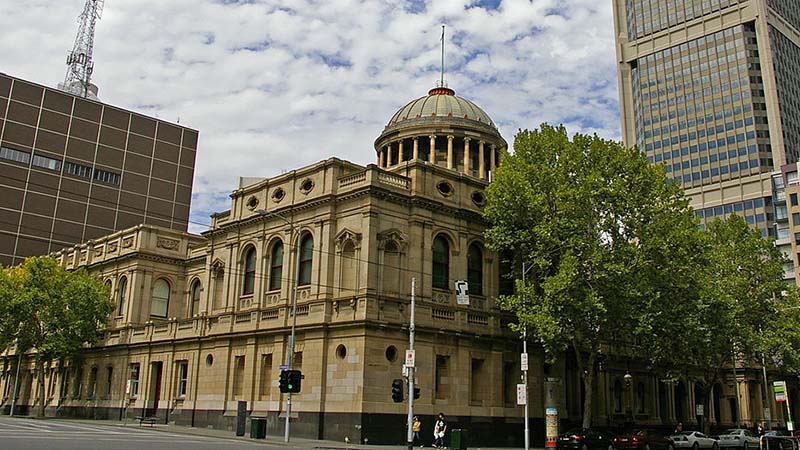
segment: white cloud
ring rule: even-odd
[[[517,129],[537,127],[541,122],[564,123],[571,132],[595,132],[604,137],[620,138],[611,1],[573,0],[567,3],[553,0],[503,0],[495,11],[473,6],[473,0],[445,0],[404,2],[393,0],[262,1],[204,0],[108,0],[96,32],[94,81],[100,88],[100,100],[198,129],[200,133],[192,211],[193,231],[202,229],[209,212],[225,210],[238,176],[271,176],[333,155],[362,164],[374,162],[373,142],[393,113],[407,102],[425,94],[439,77],[441,23],[447,24],[446,79],[456,93],[476,102],[493,118],[510,144]],[[73,42],[84,0],[29,0],[0,3],[2,72],[52,86],[63,80],[64,59]]]

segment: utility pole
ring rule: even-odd
[[[415,365],[408,368],[408,403],[407,426],[407,440],[408,450],[413,450],[413,407],[415,387]],[[416,278],[412,278],[411,283],[411,296],[410,315],[409,338],[409,349],[413,354],[415,342],[415,298]]]
[[[528,377],[528,363],[527,340],[527,326],[523,325],[523,353],[521,357],[521,363],[523,374],[522,380],[525,387],[524,421],[524,436],[525,450],[530,450],[529,412]],[[522,281],[524,286],[527,271],[530,267],[526,267],[525,261],[522,264]],[[523,293],[523,307],[525,303]]]

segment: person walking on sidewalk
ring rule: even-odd
[[[422,445],[420,435],[422,425],[421,422],[417,416],[414,416],[412,423],[413,440],[412,445],[416,445],[418,442],[422,448]]]
[[[447,425],[445,419],[444,414],[440,412],[435,423],[434,430],[434,447],[441,448],[445,448],[444,439],[447,429]]]

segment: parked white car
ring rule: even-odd
[[[690,449],[694,450],[703,449],[709,449],[718,450],[718,444],[717,440],[707,436],[701,432],[695,431],[688,431],[686,432],[682,432],[676,433],[670,436],[676,449]]]
[[[759,438],[747,429],[729,429],[720,434],[718,444],[719,448],[740,448],[744,450],[756,449],[759,448]]]

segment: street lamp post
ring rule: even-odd
[[[523,355],[524,360],[523,375],[523,382],[525,386],[524,422],[524,438],[525,450],[530,450],[529,412],[528,377],[527,333],[527,326],[523,325]],[[526,277],[527,272],[534,266],[526,266],[526,262],[522,262],[522,280],[524,286]],[[523,306],[525,297],[523,292]]]
[[[260,215],[279,218],[291,227],[292,231],[290,242],[296,237],[297,241],[295,245],[295,273],[291,309],[292,321],[289,347],[286,359],[286,364],[289,370],[293,370],[293,359],[295,347],[296,327],[296,313],[300,268],[300,243],[301,227],[299,224],[295,226],[294,222],[277,213],[262,209],[254,211]],[[287,395],[284,437],[284,443],[290,442],[290,430],[291,400],[292,394],[290,391]]]

